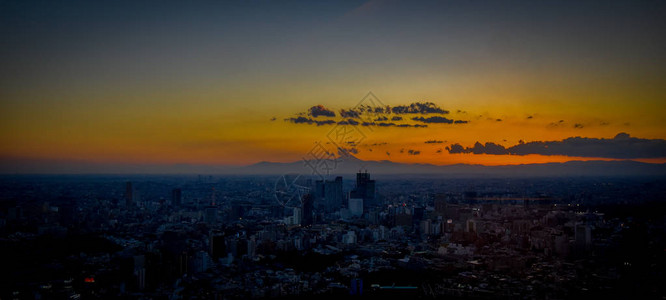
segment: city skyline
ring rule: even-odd
[[[0,170],[4,173],[93,173],[97,170],[135,172],[145,166],[167,166],[176,173],[179,165],[224,166],[246,166],[265,161],[285,163],[301,161],[318,142],[329,143],[328,134],[337,126],[357,126],[364,134],[360,144],[326,146],[336,156],[340,147],[360,160],[434,165],[475,164],[491,166],[594,160],[632,160],[649,163],[666,164],[666,73],[666,5],[662,2],[638,1],[543,2],[537,3],[523,1],[467,3],[457,2],[354,1],[342,3],[273,2],[96,2],[72,1],[48,3],[25,1],[0,3],[1,54],[0,89]],[[383,113],[355,124],[341,114],[364,103],[369,94],[376,100],[369,106],[391,108]],[[559,151],[544,151],[558,146]]]

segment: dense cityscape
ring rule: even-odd
[[[609,298],[661,298],[664,294],[665,207],[666,183],[663,178],[625,177],[598,177],[473,179],[421,176],[374,175],[363,170],[356,174],[326,178],[295,175],[267,176],[176,175],[172,176],[108,175],[3,175],[0,185],[0,248],[2,252],[0,299],[75,299],[84,298],[195,299],[371,297],[403,295],[413,298],[449,298],[564,299],[601,296]]]
[[[666,299],[666,0],[509,1],[419,0],[276,1],[272,0],[101,0],[0,0],[0,300],[29,299],[347,299]]]

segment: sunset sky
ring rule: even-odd
[[[0,1],[0,172],[42,171],[47,172],[72,172],[77,164],[158,164],[246,165],[262,161],[289,162],[300,160],[319,142],[336,150],[327,135],[337,126],[353,126],[364,134],[362,142],[342,146],[360,159],[444,165],[463,163],[493,165],[556,162],[589,159],[632,159],[647,162],[666,163],[666,1],[655,1],[363,1],[312,3],[308,1],[206,1]],[[392,125],[344,125],[340,111],[370,104],[368,96],[390,111],[362,118],[403,118]],[[525,143],[538,142],[506,153],[476,154],[472,150],[476,142],[508,148]],[[394,113],[392,108],[428,102],[440,112]],[[334,115],[312,115],[312,107],[331,111]],[[543,152],[561,146],[560,152]],[[330,119],[330,124],[311,123]]]

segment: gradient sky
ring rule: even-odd
[[[576,136],[609,140],[622,131],[641,139],[666,140],[666,1],[441,1],[431,2],[395,1],[349,1],[338,3],[312,3],[308,1],[240,1],[236,2],[156,1],[0,1],[0,157],[6,172],[22,172],[22,166],[37,163],[46,172],[69,171],[62,163],[125,164],[187,164],[242,165],[265,161],[298,161],[319,141],[324,141],[333,125],[315,126],[284,121],[319,104],[336,111],[353,107],[370,91],[389,107],[427,100],[450,112],[446,117],[470,121],[466,124],[428,124],[428,128],[372,128],[355,155],[362,159],[439,164],[472,163],[492,165],[592,159],[573,156],[449,154],[444,147],[457,143],[469,148],[476,142],[492,142],[508,147],[523,141],[557,141]],[[636,158],[643,161],[666,162],[665,157]],[[425,144],[426,140],[439,140],[443,143]],[[407,154],[409,150],[421,151],[418,155]]]

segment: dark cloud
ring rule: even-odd
[[[337,124],[340,125],[356,125],[360,124],[359,122],[353,119],[346,119],[348,120],[343,120],[338,122]]]
[[[360,112],[357,111],[353,109],[345,110],[346,109],[341,109],[340,111],[340,115],[344,118],[360,118]]]
[[[443,152],[443,150],[442,149],[438,149],[436,152],[437,154],[438,152],[438,154]]]
[[[439,116],[435,116],[431,117],[426,117],[428,118],[420,117],[413,117],[412,120],[421,122],[426,123],[432,123],[453,124],[461,124],[468,123],[468,121],[462,120],[454,120]]]
[[[534,116],[530,115],[525,118],[527,119],[533,119],[533,117]]]
[[[427,126],[428,125],[414,124],[397,124],[392,122],[386,123],[388,122],[384,122],[376,123],[372,122],[367,125],[365,123],[362,125],[367,126],[371,126],[375,125],[381,127],[392,127],[411,128],[426,128]]]
[[[390,156],[392,154],[390,152],[386,151],[387,156]]]
[[[426,141],[425,142],[425,143],[430,144],[443,143],[443,141],[439,140],[428,140]]]
[[[324,120],[320,121],[318,120],[314,120],[310,118],[300,116],[295,118],[294,117],[285,119],[285,121],[289,121],[295,124],[314,124],[318,126],[325,125],[331,125],[336,123],[335,121],[331,120]]]
[[[452,124],[454,120],[449,119],[444,117],[436,116],[432,117],[427,117],[429,118],[420,117],[415,117],[411,119],[417,121],[418,121],[426,123],[439,123]]]
[[[315,118],[319,116],[334,117],[335,117],[335,112],[326,108],[322,105],[315,105],[317,106],[312,106],[308,111],[308,115],[313,117]]]
[[[666,140],[662,139],[644,139],[632,137],[626,133],[619,133],[613,139],[595,138],[572,137],[559,141],[535,141],[526,143],[521,140],[519,144],[506,148],[500,145],[492,143],[487,143],[484,145],[478,142],[472,147],[466,148],[459,144],[453,144],[445,148],[450,154],[462,153],[487,154],[503,155],[501,154],[524,155],[532,154],[549,155],[560,155],[576,157],[598,157],[623,159],[646,158],[659,158],[666,157]]]
[[[345,158],[345,157],[347,158],[351,156],[353,155],[351,154],[357,154],[358,152],[359,151],[355,148],[347,148],[339,147],[337,148],[338,152],[338,157]]]
[[[485,145],[478,142],[476,142],[474,146],[470,148],[470,147],[465,148],[461,145],[456,143],[446,147],[447,151],[452,154],[464,153],[483,154],[492,154],[497,155],[510,154],[505,147],[501,146],[501,145],[490,142],[485,143]]]
[[[435,104],[431,102],[415,102],[408,105],[403,105],[395,106],[391,108],[391,112],[395,114],[447,114],[450,112],[447,110],[445,110],[439,107]]]
[[[422,124],[412,124],[404,121],[410,120],[401,116],[392,114],[446,114],[450,113],[431,102],[415,102],[408,105],[401,105],[393,107],[385,106],[380,106],[358,105],[352,108],[339,110],[339,115],[340,119],[333,121],[329,120],[323,121],[316,120],[319,116],[334,118],[338,116],[333,110],[327,108],[322,105],[311,106],[307,111],[298,113],[292,118],[284,119],[296,124],[325,125],[331,124],[372,126],[385,127],[418,128],[424,128],[429,126]],[[469,122],[461,120],[451,120],[441,116],[412,118],[412,121],[417,121],[423,123],[463,124]]]
[[[577,129],[581,129],[585,126],[584,125],[579,123],[575,123],[573,127]]]
[[[499,122],[503,121],[501,120],[503,119],[498,118],[494,121]]]
[[[457,143],[456,143],[449,146],[445,147],[447,151],[451,154],[456,154],[467,153],[465,147]]]
[[[276,117],[273,117],[269,120],[271,121],[275,121],[276,119]]]
[[[355,107],[352,110],[359,112],[359,114],[367,113],[374,114],[389,114],[391,110],[390,111],[390,107],[386,106],[377,106],[363,105],[359,105]]]
[[[419,155],[421,152],[418,150],[409,149],[408,151],[408,155]]]

